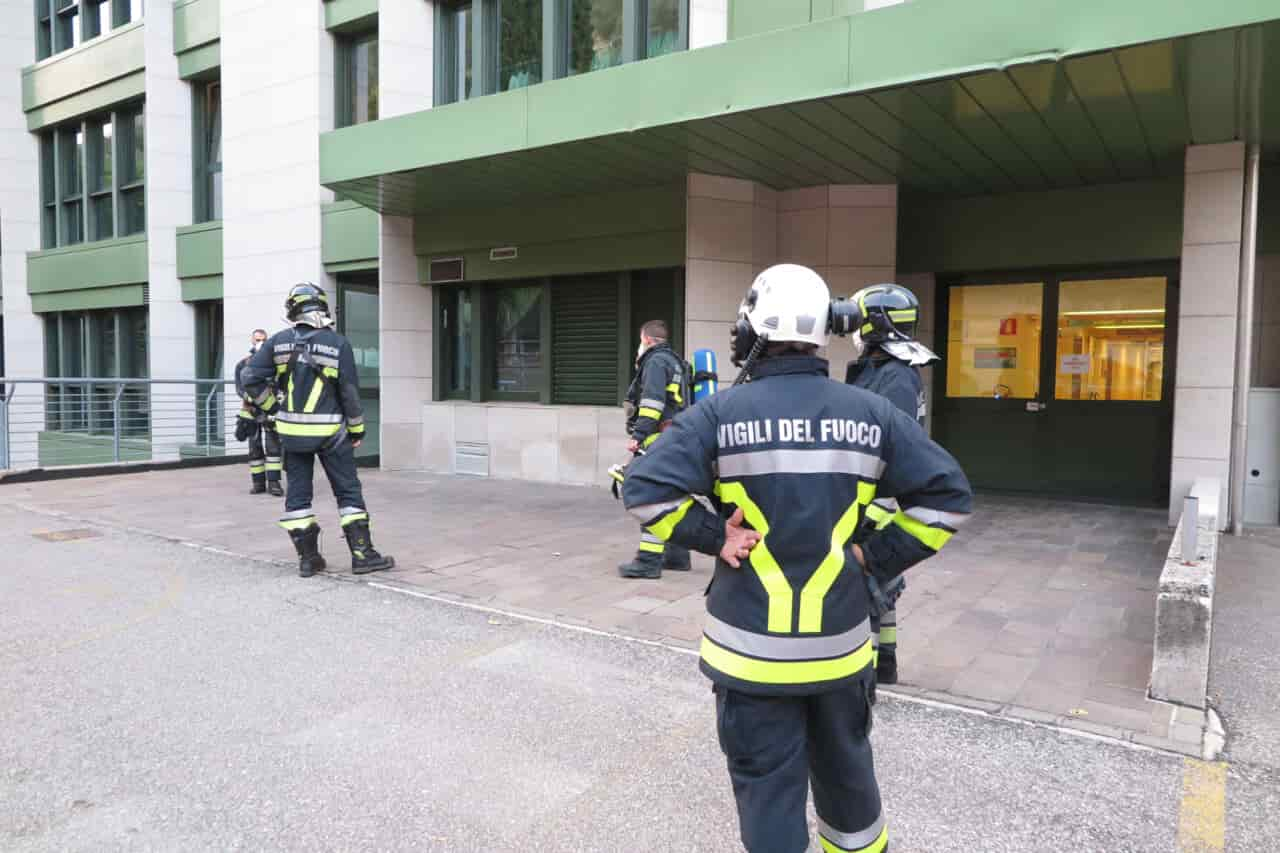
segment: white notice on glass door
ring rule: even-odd
[[[1059,373],[1065,375],[1088,375],[1090,366],[1090,356],[1087,354],[1069,354],[1060,356],[1060,362]]]

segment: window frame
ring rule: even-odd
[[[569,284],[580,278],[582,274],[526,277],[498,280],[434,284],[434,323],[442,333],[433,337],[433,399],[437,401],[520,402],[548,405],[599,405],[591,403],[560,403],[553,399],[554,377],[554,321],[552,310],[555,287],[562,282]],[[496,390],[496,347],[494,313],[495,294],[502,288],[537,285],[542,288],[539,334],[543,367],[542,381],[537,391],[505,392]],[[617,277],[619,306],[617,320],[619,327],[630,331],[619,335],[617,350],[617,377],[616,398],[621,404],[635,372],[635,325],[647,319],[636,316],[633,295],[633,279],[639,274],[669,271],[672,277],[672,346],[682,352],[684,339],[685,268],[681,267],[657,267],[634,270],[604,271],[600,275]],[[471,360],[468,389],[463,393],[449,389],[450,359],[450,332],[447,326],[446,309],[457,292],[469,292],[471,300]]]
[[[499,80],[499,12],[501,0],[444,0],[435,4],[434,39],[434,106],[458,103],[458,46],[451,16],[462,6],[471,6],[472,88],[471,99],[504,91]],[[542,0],[541,64],[540,83],[568,77],[571,38],[572,0]],[[648,58],[648,24],[649,0],[622,0],[622,65]],[[689,0],[677,0],[679,19],[675,52],[687,50],[689,42]]]
[[[378,80],[379,34],[376,28],[335,35],[337,41],[335,57],[335,129],[378,120],[380,112],[380,100],[377,96],[379,85]],[[357,91],[355,54],[359,47],[372,43],[372,47],[369,64],[370,94],[366,96],[368,117],[361,121],[357,121],[354,114],[354,103]]]
[[[40,166],[41,240],[43,250],[103,241],[146,232],[145,183],[145,103],[136,101],[107,111],[91,113],[41,132],[38,136]],[[92,200],[106,197],[108,190],[91,190],[91,129],[96,122],[112,127],[111,162],[112,233],[99,235],[92,223]],[[121,133],[122,119],[130,119],[141,115],[143,122],[142,176],[123,184],[121,148],[125,138],[133,146],[132,121],[128,137]],[[65,140],[68,134],[81,134],[82,153],[78,169],[73,172],[79,183],[79,193],[73,196],[64,194],[64,186],[69,176],[66,166]],[[124,196],[125,192],[140,194],[143,200],[143,220],[141,229],[125,232],[123,225]],[[68,205],[79,203],[80,240],[72,241],[65,238],[70,224]]]
[[[141,103],[133,107],[114,111],[113,122],[116,128],[114,141],[115,155],[116,233],[117,238],[146,233],[146,214],[145,195],[146,169],[146,125],[145,108]],[[136,118],[142,121],[142,141],[140,174],[131,171],[127,176],[124,167],[126,161],[123,152],[128,151],[131,159],[136,149],[138,124]],[[136,229],[129,230],[127,213],[129,201],[134,194],[142,198],[142,221]],[[137,169],[139,164],[130,161],[131,168]]]
[[[220,77],[194,81],[192,88],[193,114],[193,224],[221,221],[222,209],[215,209],[214,176],[222,174],[222,109]],[[217,89],[218,115],[218,146],[219,158],[215,164],[210,157],[211,151],[210,103],[214,100],[211,92]]]
[[[145,0],[34,0],[33,12],[35,31],[36,61],[40,61],[75,48],[129,24],[143,19],[145,12]],[[60,23],[68,18],[74,18],[70,25],[71,43],[65,44]],[[108,14],[104,17],[102,7],[106,3],[109,7]]]

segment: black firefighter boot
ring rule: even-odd
[[[299,557],[299,576],[304,577],[311,577],[317,572],[325,569],[326,563],[319,550],[319,541],[321,530],[318,525],[312,525],[306,528],[290,530],[289,533]]]
[[[284,497],[284,492],[281,483],[278,479],[274,479],[267,482],[267,490],[270,495],[274,497]]]
[[[664,550],[663,570],[685,572],[691,571],[691,559],[689,550],[671,543],[666,543]]]
[[[659,552],[638,551],[634,559],[630,562],[618,565],[618,570],[621,577],[632,579],[661,579],[663,565],[663,554]]]
[[[876,678],[879,683],[892,685],[898,683],[898,672],[896,658],[896,651],[881,649],[878,655],[878,661],[876,667]]]
[[[250,494],[255,495],[266,493],[267,489],[265,481],[265,474],[253,473]]]
[[[381,555],[372,545],[369,523],[366,519],[349,522],[343,529],[352,555],[352,573],[357,574],[364,574],[393,568],[395,564],[393,557]]]

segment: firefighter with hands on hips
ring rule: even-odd
[[[789,264],[771,267],[756,278],[740,308],[733,336],[734,357],[750,381],[711,396],[679,417],[647,454],[631,462],[622,488],[625,506],[657,538],[717,556],[701,648],[701,669],[714,683],[719,738],[736,796],[742,841],[749,853],[800,853],[808,849],[807,792],[812,783],[822,849],[882,853],[889,845],[868,737],[871,727],[872,651],[867,574],[886,587],[907,569],[937,552],[971,513],[972,491],[957,462],[887,399],[827,378],[827,362],[816,355],[832,331],[845,334],[862,325],[854,302],[831,302],[826,283],[809,268]],[[878,496],[895,496],[902,511],[880,530],[861,525],[867,506]]]
[[[336,498],[342,531],[352,555],[352,572],[360,574],[393,568],[395,560],[376,551],[371,540],[369,519],[356,469],[354,451],[363,440],[365,425],[360,401],[356,366],[350,342],[331,329],[333,321],[324,290],[305,281],[291,287],[285,305],[289,328],[273,335],[253,357],[244,372],[244,387],[252,402],[274,415],[285,453],[287,484],[285,511],[279,523],[289,534],[299,556],[299,575],[307,578],[327,566],[319,548],[320,528],[312,506],[314,462],[319,459]]]
[[[237,441],[247,441],[249,446],[249,465],[251,476],[251,494],[268,494],[278,497],[284,494],[280,482],[282,467],[281,445],[274,423],[274,418],[261,408],[255,405],[245,393],[242,373],[254,354],[261,348],[267,337],[264,329],[254,329],[249,353],[235,365],[234,375],[237,393],[243,403],[238,415],[235,433]]]
[[[685,408],[686,381],[683,361],[670,346],[668,325],[660,320],[650,320],[640,328],[640,344],[637,354],[637,373],[628,390],[626,398],[627,430],[630,437],[627,450],[634,455],[647,452],[678,413]],[[689,571],[691,567],[689,550],[674,543],[664,543],[642,527],[640,544],[633,560],[618,566],[619,575],[626,578],[659,579],[664,568],[671,571]]]
[[[938,356],[915,340],[920,311],[919,302],[910,290],[895,284],[878,284],[860,290],[849,298],[858,308],[864,322],[852,336],[858,357],[847,365],[845,382],[888,398],[898,408],[924,426],[926,414],[926,398],[920,368],[941,360]],[[898,624],[895,605],[905,588],[905,581],[901,578],[882,590],[873,583],[872,632],[877,645],[876,675],[879,682],[894,685],[898,680],[897,654]],[[887,497],[877,499],[867,511],[868,522],[879,527],[888,526],[898,511],[896,501]]]

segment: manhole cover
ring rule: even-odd
[[[51,531],[36,531],[31,534],[36,538],[51,542],[60,542],[96,538],[101,537],[101,533],[95,530],[83,529],[75,529]]]

